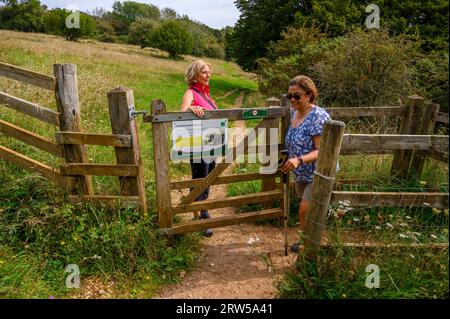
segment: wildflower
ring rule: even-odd
[[[375,226],[376,231],[377,230],[381,230],[381,227],[379,226]]]
[[[343,204],[344,207],[349,207],[350,205],[350,201],[346,200],[344,200],[342,204]]]
[[[437,215],[441,213],[443,211],[437,208],[432,208],[432,210],[433,214]]]
[[[437,236],[433,234],[431,234],[430,237],[434,239],[437,239]]]
[[[391,224],[389,223],[388,223],[386,223],[386,227],[391,229],[395,227]]]
[[[405,223],[401,223],[400,226],[402,227],[406,227],[409,225]]]
[[[401,238],[407,238],[410,237],[404,234],[400,233],[398,236]]]
[[[355,217],[353,219],[354,222],[359,222],[360,221],[359,218]]]

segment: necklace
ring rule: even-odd
[[[311,112],[312,106],[313,105],[309,105],[309,107],[305,110],[304,114],[303,114],[299,117],[298,118],[297,115],[293,121],[292,126],[295,127],[299,126],[309,114]],[[296,114],[301,114],[299,113],[298,113]]]

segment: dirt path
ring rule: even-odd
[[[201,252],[194,271],[186,275],[179,284],[167,287],[160,292],[156,298],[177,298],[192,299],[211,298],[215,299],[219,298],[262,299],[275,298],[277,293],[276,283],[285,270],[291,267],[295,261],[296,255],[290,252],[288,256],[284,256],[284,237],[283,228],[270,225],[243,224],[214,229],[213,237],[203,239],[201,243]],[[211,186],[211,199],[222,198],[227,195],[226,185]],[[231,208],[210,210],[211,218],[235,214],[235,210]],[[298,236],[296,229],[289,229],[288,234],[289,243],[295,242]],[[244,97],[244,92],[236,99],[236,105],[241,107]],[[245,128],[245,121],[236,121],[235,127]],[[179,201],[181,194],[174,193],[174,201]],[[223,175],[231,174],[232,170],[231,165]],[[186,218],[192,218],[192,214],[186,214]]]

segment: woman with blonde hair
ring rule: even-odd
[[[211,65],[200,59],[192,62],[188,68],[185,75],[185,79],[188,85],[188,88],[185,92],[182,100],[181,111],[190,111],[200,118],[204,116],[204,110],[216,110],[217,107],[210,94],[210,89],[209,82],[211,75]],[[191,170],[193,179],[206,177],[215,167],[216,163],[212,160],[205,162],[203,158],[200,160],[190,160]],[[209,188],[208,186],[196,199],[196,201],[205,200],[209,197]],[[200,219],[207,219],[211,218],[207,210],[202,210],[200,214]],[[207,229],[204,233],[205,236],[210,237],[213,233],[211,229]]]

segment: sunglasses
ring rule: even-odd
[[[289,93],[286,96],[288,100],[291,100],[293,98],[296,100],[300,100],[303,96],[305,94],[300,94],[296,93],[293,95]]]

